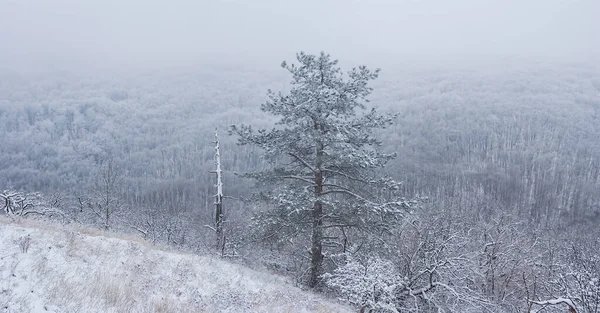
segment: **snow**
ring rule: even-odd
[[[154,246],[135,237],[76,226],[55,224],[24,219],[14,222],[0,216],[0,313],[30,312],[34,313],[91,312],[352,312],[352,310],[312,293],[300,290],[285,278],[253,270],[213,257],[193,255]],[[22,243],[30,236],[28,248]]]
[[[533,312],[542,312],[545,308],[546,305],[556,305],[565,304],[570,308],[569,312],[578,312],[575,305],[571,299],[559,297],[559,298],[542,301],[529,301],[531,302],[538,305],[543,306],[540,310],[536,311],[530,311]]]

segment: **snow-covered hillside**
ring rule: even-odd
[[[0,313],[45,312],[271,312],[351,312],[351,310],[315,295],[301,290],[284,278],[252,270],[215,258],[199,256],[163,250],[137,239],[74,226],[66,226],[27,220],[15,222],[0,217]]]

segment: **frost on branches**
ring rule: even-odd
[[[364,306],[375,309],[378,312],[397,312],[397,299],[400,294],[407,284],[395,269],[391,262],[375,258],[368,260],[365,265],[350,257],[346,265],[335,270],[333,274],[325,274],[326,283],[329,288],[337,290],[342,298],[355,305],[360,306]]]
[[[263,230],[269,238],[288,241],[295,237],[310,236],[309,250],[310,262],[308,285],[313,288],[318,285],[324,269],[323,261],[327,254],[326,248],[340,252],[345,249],[352,234],[369,232],[378,233],[387,231],[411,208],[412,202],[405,200],[398,195],[399,183],[390,178],[381,175],[381,169],[396,155],[382,153],[379,149],[381,142],[373,136],[373,131],[392,125],[394,115],[378,114],[374,109],[368,110],[365,105],[372,90],[369,83],[378,77],[379,70],[371,70],[364,66],[354,68],[344,75],[338,66],[338,62],[325,53],[314,55],[299,53],[297,57],[298,64],[281,64],[292,75],[291,92],[286,94],[269,91],[267,101],[261,106],[262,110],[279,118],[274,128],[255,130],[246,125],[232,126],[231,132],[239,136],[239,144],[257,146],[264,150],[265,158],[272,165],[270,169],[244,175],[257,180],[262,185],[273,186],[260,196],[268,204],[255,220],[257,228]]]
[[[600,312],[600,252],[599,254],[600,242],[596,240],[594,243],[585,245],[578,243],[573,243],[567,251],[566,259],[568,264],[563,264],[559,267],[557,278],[552,282],[552,286],[558,288],[553,292],[561,296],[557,298],[550,299],[530,300],[531,303],[537,305],[532,307],[541,309],[532,312],[541,312],[550,305],[562,308],[567,307],[571,312],[582,313],[595,313]]]
[[[47,215],[64,215],[56,209],[60,199],[56,199],[49,201],[40,193],[30,193],[8,190],[0,191],[0,201],[1,211],[9,216]]]

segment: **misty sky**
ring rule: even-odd
[[[337,57],[368,61],[373,58],[441,58],[449,56],[500,57],[508,56],[554,58],[575,61],[587,60],[600,54],[600,0],[363,0],[304,0],[300,1],[252,0],[170,0],[0,0],[0,68],[22,65],[37,66],[78,64],[109,65],[177,65],[207,62],[214,59],[239,61],[250,60],[279,63],[283,59],[291,59],[294,53],[301,50],[313,53],[324,50]]]

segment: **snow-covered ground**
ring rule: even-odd
[[[311,293],[300,290],[285,278],[252,270],[215,258],[181,253],[155,247],[139,239],[75,226],[67,226],[30,220],[12,221],[0,216],[0,313],[45,312],[279,312],[350,312],[352,310]]]

